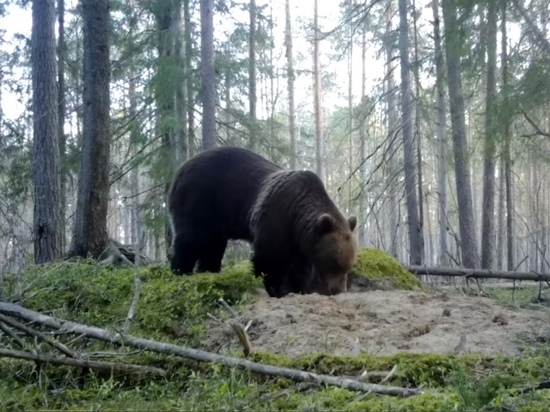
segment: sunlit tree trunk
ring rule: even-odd
[[[33,154],[34,213],[33,218],[34,256],[35,263],[43,263],[59,259],[63,252],[63,233],[62,200],[60,194],[60,172],[58,116],[58,99],[56,79],[55,5],[54,0],[34,0],[32,6],[32,39],[31,43],[32,55],[31,62],[32,66]]]
[[[442,5],[445,28],[445,46],[447,62],[447,71],[450,105],[455,168],[455,173],[460,233],[460,240],[462,255],[462,264],[468,268],[478,268],[479,260],[473,215],[472,198],[467,150],[467,144],[465,130],[465,113],[460,68],[460,62],[461,38],[457,21],[456,0],[443,0]]]

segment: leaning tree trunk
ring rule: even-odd
[[[201,93],[203,109],[202,118],[202,146],[203,150],[213,148],[216,144],[215,126],[216,126],[215,110],[216,96],[216,83],[214,65],[214,29],[213,16],[214,0],[200,0],[201,26],[201,61],[200,65],[201,79]]]
[[[465,113],[460,68],[460,52],[461,48],[456,9],[456,0],[443,0],[442,5],[445,28],[445,46],[447,61],[447,70],[451,117],[456,180],[458,204],[459,223],[463,265],[468,268],[477,268],[479,264],[479,257],[477,247],[473,214],[472,199],[465,129]]]
[[[33,129],[33,173],[34,195],[33,231],[34,243],[34,253],[35,263],[42,263],[55,260],[63,254],[63,237],[62,202],[60,194],[60,167],[58,135],[58,110],[56,76],[55,8],[54,0],[34,0],[32,7],[32,38],[31,47],[32,51]]]
[[[420,226],[416,182],[413,136],[412,131],[411,106],[410,85],[409,58],[409,45],[407,23],[407,0],[399,0],[399,7],[400,23],[399,38],[401,69],[402,129],[404,149],[405,175],[405,184],[410,246],[410,261],[412,265],[420,265],[422,262],[422,229]]]
[[[110,160],[110,72],[109,33],[110,20],[108,0],[82,0],[83,42],[84,65],[83,70],[83,103],[84,107],[83,120],[83,139],[74,230],[69,255],[100,257],[106,250],[109,243],[107,227],[107,218],[110,184],[109,180]]]

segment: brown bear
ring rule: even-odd
[[[286,170],[253,152],[242,148],[225,146],[203,151],[183,164],[176,174],[168,194],[168,208],[173,236],[170,260],[173,272],[177,274],[192,274],[196,264],[198,272],[219,272],[228,240],[244,240],[252,243],[254,275],[263,277],[266,290],[273,297],[281,297],[289,293],[317,293],[330,295],[346,291],[348,274],[356,261],[357,245],[353,232],[357,222],[355,217],[345,218],[329,197],[321,180],[313,172]]]

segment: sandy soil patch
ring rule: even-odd
[[[295,356],[320,352],[344,355],[373,354],[392,354],[401,352],[430,353],[472,353],[517,355],[527,343],[548,340],[550,336],[550,325],[548,313],[506,308],[488,298],[467,296],[446,292],[432,292],[375,290],[366,292],[348,293],[332,297],[316,295],[290,295],[280,299],[269,298],[266,293],[238,316],[243,324],[253,321],[248,331],[253,348],[290,356]],[[239,348],[237,340],[228,323],[217,325],[213,321],[202,344],[213,351],[228,347]]]

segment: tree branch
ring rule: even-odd
[[[229,367],[233,367],[268,376],[285,377],[296,381],[309,382],[315,382],[321,384],[335,386],[351,390],[368,392],[386,395],[407,397],[423,393],[417,389],[405,388],[364,383],[356,380],[324,375],[292,369],[272,366],[238,358],[229,357],[204,351],[151,340],[112,332],[98,327],[84,325],[78,323],[54,318],[10,303],[0,302],[0,313],[19,318],[58,330],[58,331],[70,334],[78,334],[101,341],[125,345],[131,347],[149,350],[154,352],[178,356],[203,362],[215,362]]]
[[[6,357],[26,360],[55,365],[58,366],[72,366],[93,369],[108,372],[134,373],[138,374],[145,373],[163,377],[166,375],[166,371],[158,368],[147,366],[119,363],[86,360],[82,359],[64,358],[55,357],[44,355],[33,354],[28,352],[12,350],[0,348],[0,357]]]

